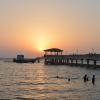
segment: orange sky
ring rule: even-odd
[[[35,1],[33,0],[27,1],[29,0],[8,0],[1,0],[0,3],[0,14],[1,12],[0,21],[0,56],[9,57],[13,57],[17,55],[15,54],[23,54],[27,56],[28,57],[39,56],[43,54],[42,50],[45,49],[55,47],[63,49],[65,52],[63,53],[76,53],[78,49],[79,54],[80,53],[86,53],[91,52],[94,48],[95,52],[100,53],[100,47],[99,49],[100,39],[99,41],[100,33],[100,16],[99,12],[100,8],[99,6],[100,2],[96,0],[97,1],[93,1],[89,2],[90,0],[86,1],[82,1],[78,0],[75,2],[64,0],[42,0],[44,1],[39,0]]]

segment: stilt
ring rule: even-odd
[[[71,65],[73,65],[73,59],[71,59]]]
[[[83,59],[81,59],[81,65],[83,65]]]
[[[69,59],[67,57],[67,64],[69,64]]]
[[[87,59],[87,66],[89,66],[89,59]]]
[[[96,66],[96,60],[94,60],[94,66]]]
[[[78,60],[76,58],[76,66],[78,64]]]

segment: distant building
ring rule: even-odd
[[[17,61],[21,61],[24,60],[24,55],[17,55]]]
[[[17,58],[15,58],[14,57],[13,62],[20,63],[34,63],[36,60],[36,58],[31,59],[33,58],[24,58],[24,55],[17,55]]]
[[[52,48],[44,50],[45,54],[43,55],[62,55],[63,50],[56,48]]]
[[[52,48],[44,50],[45,54],[44,55],[45,62],[43,63],[48,64],[62,64],[62,61],[63,57],[62,59],[63,55],[62,54],[63,50],[56,48]]]

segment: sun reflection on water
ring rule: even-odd
[[[46,72],[42,65],[38,66],[36,67],[38,68],[35,68],[31,65],[25,65],[24,69],[22,69],[21,73],[19,73],[21,74],[16,76],[20,76],[20,81],[19,79],[15,81],[17,81],[17,85],[16,83],[17,87],[17,94],[19,94],[18,97],[21,98],[34,98],[32,97],[36,98],[45,97],[45,93],[42,92],[45,90],[45,85],[44,85],[46,81],[46,76],[47,78],[46,73]]]
[[[7,98],[8,97],[12,100],[33,100],[71,100],[91,100],[92,97],[92,100],[97,100],[99,97],[99,93],[98,91],[100,90],[98,87],[100,86],[98,77],[97,77],[96,81],[96,85],[94,87],[91,83],[91,81],[87,82],[87,84],[84,83],[82,79],[83,74],[87,71],[87,72],[91,72],[88,70],[78,68],[63,66],[46,66],[42,63],[36,63],[34,64],[15,64],[14,68],[13,66],[8,68],[11,70],[10,74],[9,72],[3,65],[3,67],[9,77],[6,78],[6,77],[4,79],[0,79],[2,80],[0,86],[1,84],[1,88],[0,89],[4,92],[0,92],[0,97],[3,99]],[[11,85],[10,84],[12,78],[11,73],[13,70],[13,76],[14,79]],[[55,77],[57,74],[58,71],[58,75],[62,77],[63,78],[55,78]],[[67,77],[70,75],[70,76],[71,79],[69,83]],[[96,74],[98,72],[98,74],[95,75],[98,76],[99,74],[99,71],[96,70]],[[59,67],[59,71],[57,70],[58,68],[56,67]],[[91,70],[93,73],[94,71],[93,69],[93,71]],[[8,78],[10,79],[8,80],[7,80]],[[91,97],[89,96],[90,94],[91,96]],[[7,66],[6,64],[5,66]],[[6,94],[6,97],[5,96]],[[87,99],[88,98],[90,99]]]
[[[46,79],[44,79],[48,76],[46,76],[46,72],[42,65],[40,66],[38,66],[37,70],[35,72],[35,81],[37,84],[35,87],[35,88],[37,91],[36,97],[41,97],[41,98],[46,96],[44,95],[46,94],[42,93],[45,89],[44,83],[45,84],[46,83]]]

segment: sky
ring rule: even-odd
[[[52,48],[59,48],[64,50],[64,54],[75,53],[86,53],[93,52],[100,53],[100,0],[0,0],[0,57],[14,57],[18,54],[23,54],[27,57],[40,56],[43,54],[43,50],[45,49]]]

